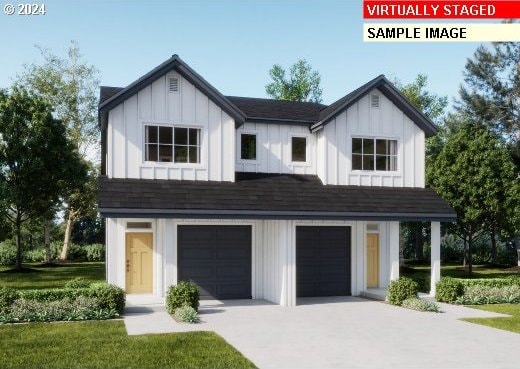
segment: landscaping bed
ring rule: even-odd
[[[123,312],[125,304],[125,294],[122,288],[102,282],[90,283],[82,279],[73,279],[64,288],[56,289],[23,290],[7,287],[0,287],[0,323],[41,322],[57,321],[96,320],[110,319],[119,317]]]

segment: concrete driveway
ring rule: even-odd
[[[263,301],[250,300],[225,302],[215,301],[201,301],[200,315],[201,323],[196,325],[176,324],[175,331],[214,330],[252,361],[260,368],[473,368],[519,368],[520,335],[457,320],[461,317],[482,316],[493,316],[488,313],[462,307],[446,306],[446,313],[439,314],[418,312],[374,301],[351,297],[336,298],[300,299],[297,307],[282,307]]]

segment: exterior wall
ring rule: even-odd
[[[172,71],[141,90],[109,112],[107,138],[107,176],[117,178],[172,179],[227,181],[234,181],[235,148],[235,121],[184,78]],[[201,164],[152,163],[144,161],[144,124],[170,125],[201,128]],[[169,76],[179,78],[180,88],[179,93],[170,93],[166,87]]]
[[[376,89],[366,95],[344,112],[339,115],[317,132],[317,173],[325,184],[401,187],[424,187],[424,164],[425,136],[423,131],[418,127],[398,108],[380,92]],[[394,139],[398,140],[398,170],[394,172],[378,171],[355,171],[351,170],[352,137],[360,136]],[[374,92],[380,96],[380,108],[370,108],[370,96]]]
[[[125,238],[127,221],[143,221],[152,222],[154,256],[153,261],[153,294],[160,297],[164,295],[168,286],[177,283],[177,225],[188,224],[240,224],[252,226],[252,299],[264,299],[285,306],[296,306],[296,226],[350,226],[352,238],[351,247],[351,287],[352,295],[358,295],[366,289],[366,221],[310,221],[288,220],[222,220],[208,219],[204,220],[176,219],[118,219],[108,218],[106,223],[107,249],[107,281],[125,288]],[[392,266],[395,262],[390,241],[394,236],[396,225],[398,237],[398,222],[379,222],[380,246],[380,287],[385,287],[393,276]],[[136,232],[149,231],[135,229]],[[397,253],[397,268],[399,261]]]
[[[286,173],[297,174],[316,174],[316,134],[311,134],[307,126],[299,125],[290,125],[255,123],[245,123],[236,131],[236,163],[235,167],[238,172]],[[257,160],[241,160],[241,150],[240,137],[241,133],[252,133],[257,135]],[[292,136],[307,137],[307,163],[292,162],[292,153],[291,140]]]

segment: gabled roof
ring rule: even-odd
[[[225,97],[241,110],[246,116],[248,121],[271,123],[295,123],[307,125],[315,123],[319,120],[320,112],[328,106],[311,102],[303,102],[257,98],[230,96]]]
[[[267,174],[263,173],[237,174],[235,182],[198,181],[184,180],[126,179],[100,177],[98,203],[100,213],[107,217],[156,217],[169,218],[190,217],[197,218],[284,219],[336,219],[422,221],[452,221],[456,219],[456,214],[452,208],[431,189],[418,188],[324,185],[316,175]]]
[[[245,120],[245,116],[242,111],[235,106],[227,99],[215,88],[201,76],[190,67],[176,54],[164,62],[126,87],[116,92],[116,88],[113,87],[104,91],[106,92],[115,92],[112,96],[100,102],[99,109],[100,116],[107,112],[154,81],[158,78],[172,70],[176,70],[179,74],[185,78],[210,99],[232,117],[238,125],[242,124]]]
[[[311,130],[314,131],[322,127],[331,121],[335,117],[354,104],[372,90],[376,88],[400,109],[420,128],[424,131],[427,137],[436,133],[437,129],[434,123],[405,98],[403,94],[383,75],[382,74],[370,81],[343,97],[321,111],[318,122],[311,126]]]

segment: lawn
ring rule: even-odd
[[[495,304],[497,305],[492,305],[470,306],[470,307],[483,310],[506,314],[511,315],[511,317],[485,318],[467,318],[462,320],[470,322],[487,326],[500,329],[506,330],[517,333],[520,333],[520,304]]]
[[[105,280],[105,264],[102,262],[82,262],[80,263],[72,263],[58,264],[52,267],[44,266],[40,263],[24,264],[24,268],[30,269],[30,272],[16,273],[12,271],[12,267],[0,266],[0,286],[6,286],[27,289],[58,288],[63,287],[66,282],[76,277],[83,277],[88,280],[93,282]]]
[[[198,332],[127,336],[123,321],[103,321],[101,322],[55,323],[35,323],[19,325],[0,326],[0,362],[2,368],[153,368],[254,368],[254,365],[218,335],[211,332]]]
[[[441,268],[441,276],[445,277],[464,278],[497,278],[506,277],[512,275],[518,275],[519,271],[510,270],[501,268],[482,266],[473,266],[473,273],[470,275],[467,274],[467,270],[463,267],[459,265],[443,265]],[[430,275],[430,266],[414,266],[409,265],[400,268],[404,269],[400,272],[403,276],[414,274]]]

